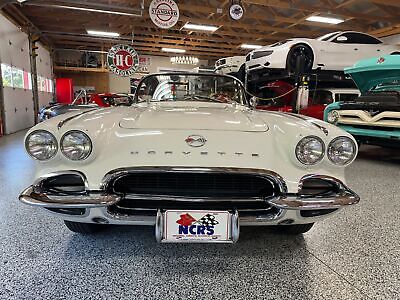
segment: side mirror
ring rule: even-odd
[[[250,105],[252,108],[256,108],[256,107],[258,103],[258,98],[254,96],[253,95],[250,99]]]

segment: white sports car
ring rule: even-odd
[[[219,74],[228,75],[236,75],[240,72],[244,77],[245,67],[245,56],[234,56],[230,57],[222,58],[216,61],[215,66],[215,73]]]
[[[26,134],[25,145],[28,154],[37,161],[36,181],[21,193],[19,199],[26,204],[41,207],[65,220],[66,226],[74,232],[91,233],[103,228],[108,224],[135,225],[155,225],[157,242],[236,242],[239,236],[239,225],[274,225],[286,232],[299,234],[308,231],[315,222],[329,216],[339,209],[358,202],[360,197],[345,185],[344,170],[357,156],[357,144],[351,135],[333,125],[314,119],[292,114],[258,111],[249,106],[242,83],[233,77],[213,74],[171,73],[146,76],[140,83],[135,97],[138,103],[130,107],[107,108],[59,116],[36,125]]]
[[[259,71],[275,69],[285,70],[289,73],[294,73],[296,69],[296,65],[299,57],[304,57],[304,66],[302,71],[307,72],[317,69],[324,70],[343,71],[345,67],[351,66],[357,61],[364,58],[374,57],[379,55],[390,54],[400,52],[399,46],[385,44],[380,40],[370,35],[363,33],[351,31],[330,33],[316,39],[298,38],[289,39],[255,50],[249,53],[246,57],[246,72],[253,73]]]

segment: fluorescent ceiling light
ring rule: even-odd
[[[184,53],[187,51],[183,49],[169,48],[162,48],[161,50],[164,52],[179,53]]]
[[[206,25],[196,24],[187,23],[181,28],[191,30],[208,31],[212,32],[216,31],[219,27],[210,25]]]
[[[244,44],[243,43],[240,47],[244,49],[259,49],[263,47],[260,45]]]
[[[342,19],[329,17],[315,16],[311,16],[305,19],[308,21],[324,23],[333,24],[338,24],[344,22],[344,20]]]
[[[101,36],[110,37],[119,37],[120,35],[119,33],[113,32],[96,31],[94,30],[87,30],[87,33],[91,35]]]
[[[98,9],[81,7],[70,6],[60,5],[50,5],[57,8],[61,8],[75,10],[92,12],[101,13],[112,14],[130,16],[138,16],[138,14],[122,12],[120,11],[115,11]]]

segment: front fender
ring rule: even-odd
[[[327,122],[328,113],[333,110],[339,110],[340,108],[340,102],[335,102],[330,104],[325,108],[324,113],[324,115],[323,120]]]

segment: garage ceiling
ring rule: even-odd
[[[42,1],[28,0],[21,3],[9,4],[3,7],[3,11],[20,25],[40,34],[42,40],[54,49],[106,50],[113,44],[120,42],[132,43],[140,54],[159,55],[169,55],[161,51],[161,47],[172,47],[186,50],[186,54],[209,59],[244,54],[249,51],[239,48],[243,43],[264,45],[290,37],[316,37],[330,32],[344,30],[354,30],[368,32],[378,37],[382,37],[400,33],[400,2],[393,0],[326,0],[318,1],[294,0],[290,1],[276,0],[255,0],[241,1],[246,11],[241,21],[232,21],[227,14],[231,1],[195,0],[177,1],[181,15],[178,23],[171,30],[164,30],[155,26],[149,18],[148,11],[150,0],[142,1],[108,1],[104,0],[90,1]],[[185,30],[181,27],[188,21],[193,23],[219,26],[219,29],[212,33]],[[306,18],[314,15],[339,17],[345,20],[343,23],[336,25],[306,21]],[[118,39],[91,36],[87,34],[86,29],[117,32],[121,35]],[[82,9],[96,9],[97,12]]]

